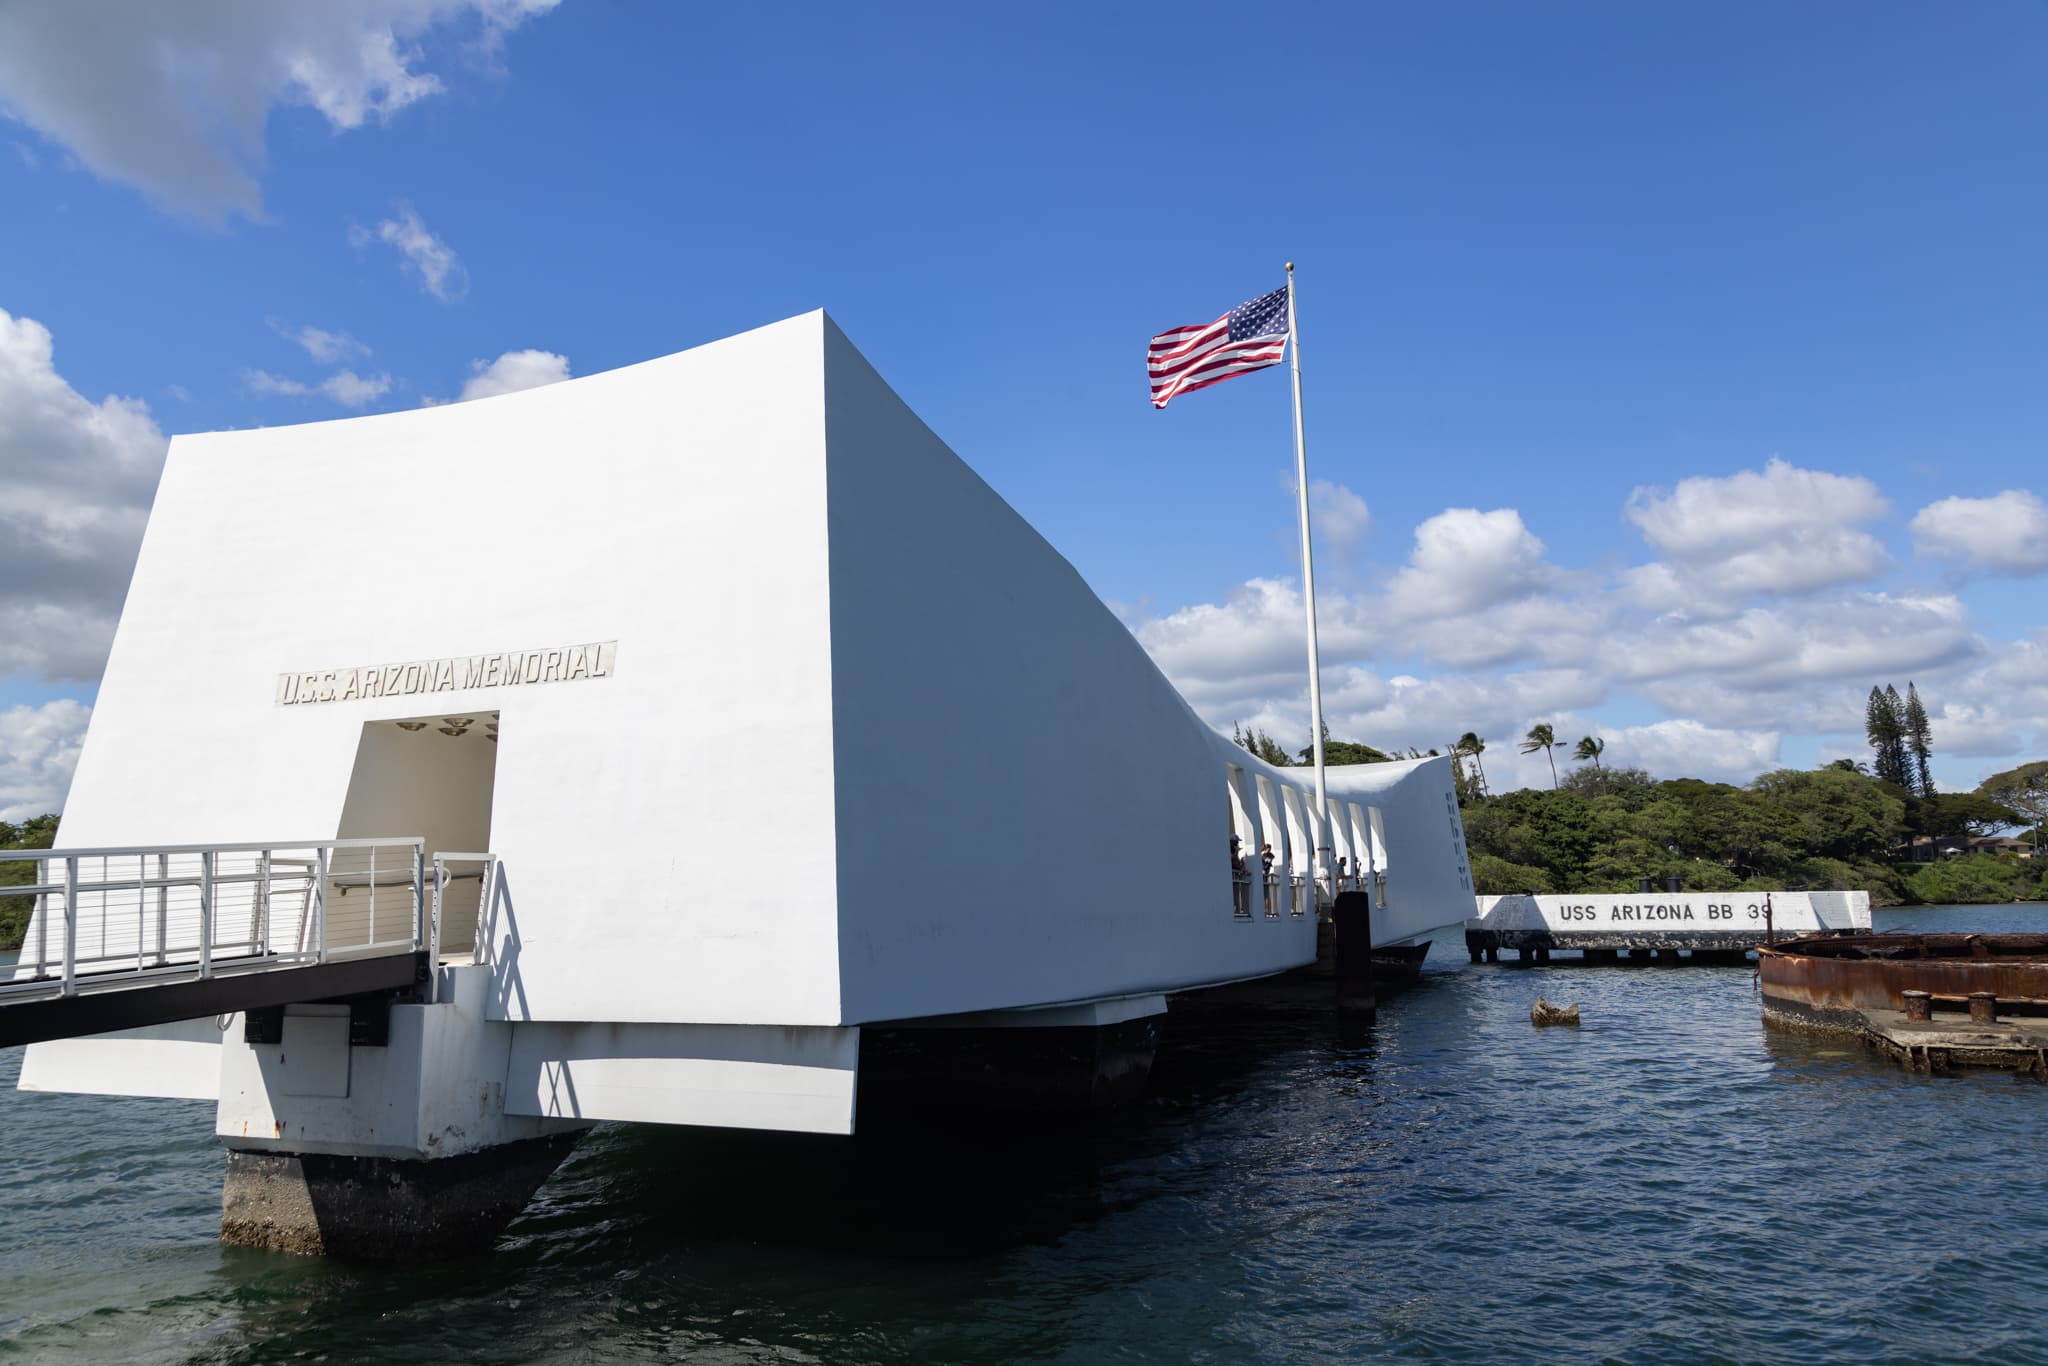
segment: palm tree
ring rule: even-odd
[[[1532,726],[1518,747],[1520,752],[1527,754],[1540,749],[1545,752],[1553,772],[1553,789],[1557,788],[1558,782],[1553,751],[1557,743],[1552,725],[1548,723],[1539,723]]]
[[[1459,737],[1455,749],[1472,757],[1478,773],[1478,789],[1483,796],[1486,791],[1486,782],[1482,764],[1479,758],[1486,747],[1486,741],[1475,733],[1469,731]]]
[[[1601,767],[1600,756],[1605,747],[1605,741],[1592,736],[1585,736],[1576,744],[1575,759],[1582,761],[1590,760],[1597,770]]]

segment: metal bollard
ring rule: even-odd
[[[1970,1018],[1973,1023],[1990,1024],[1995,1022],[1997,1001],[1994,993],[1986,992],[1974,992],[1969,995],[1969,1010]]]
[[[1906,1018],[1909,1022],[1929,1022],[1931,1017],[1931,994],[1925,991],[1908,989],[1901,992]]]

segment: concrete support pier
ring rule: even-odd
[[[1331,913],[1333,967],[1338,1009],[1344,1013],[1366,1018],[1376,1016],[1372,930],[1372,898],[1370,893],[1350,891],[1338,894]]]
[[[381,1261],[423,1260],[486,1248],[574,1147],[580,1132],[525,1140],[445,1158],[412,1160],[317,1153],[279,1153],[229,1149],[223,1189],[221,1239],[226,1244],[297,1254]]]
[[[585,1122],[507,1114],[506,1085],[512,1025],[486,1018],[487,970],[475,967],[440,968],[434,1002],[399,1000],[311,1004],[245,1014],[221,1034],[216,1131],[228,1149],[222,1200],[222,1242],[292,1253],[387,1261],[419,1260],[487,1246],[591,1126]]]

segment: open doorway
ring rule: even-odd
[[[437,852],[488,852],[500,722],[496,711],[365,722],[337,833],[339,839],[422,836],[431,877],[431,861]],[[441,946],[443,953],[466,953],[473,948],[482,877],[476,864],[462,864],[442,890]],[[350,870],[360,879],[368,870]],[[411,869],[401,871],[409,882]]]

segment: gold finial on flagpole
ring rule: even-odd
[[[1292,261],[1288,261],[1285,265],[1285,269],[1290,275],[1294,269],[1294,264]]]

